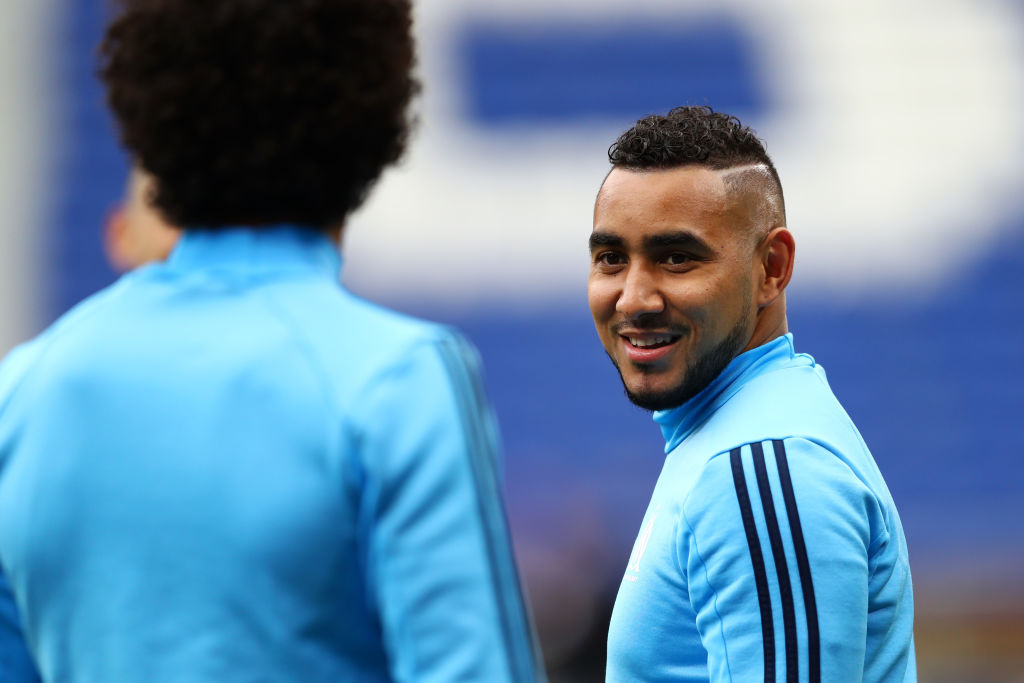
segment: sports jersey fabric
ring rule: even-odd
[[[666,458],[615,601],[608,643],[607,681],[690,681],[883,682],[916,680],[912,630],[913,602],[906,541],[893,500],[864,441],[830,390],[823,371],[808,354],[796,354],[789,334],[737,356],[709,386],[682,406],[654,414],[666,440]]]
[[[495,427],[479,383],[476,355],[454,331],[381,309],[350,294],[340,285],[338,248],[323,234],[288,226],[186,233],[166,263],[139,269],[75,308],[35,340],[13,351],[0,369],[0,681],[32,681],[31,660],[47,683],[213,683],[303,681],[535,681],[535,651],[513,561],[496,472]]]

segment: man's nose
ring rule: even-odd
[[[623,288],[616,305],[616,311],[627,318],[634,318],[642,315],[662,312],[666,306],[658,284],[657,277],[644,268],[632,267],[627,274]]]

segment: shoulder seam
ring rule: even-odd
[[[290,338],[294,341],[300,354],[312,368],[314,376],[331,407],[337,412],[339,405],[333,386],[328,379],[329,375],[325,371],[325,366],[297,321],[267,288],[256,287],[252,289],[256,299],[260,301],[271,316],[276,319]]]
[[[784,443],[788,440],[801,440],[812,444],[829,455],[834,460],[840,464],[849,474],[850,476],[858,482],[868,491],[880,510],[884,510],[885,506],[879,498],[875,491],[852,469],[848,463],[843,460],[836,452],[817,441],[803,436],[792,436],[778,439]],[[883,531],[887,537],[891,537],[891,532],[888,527],[888,523],[883,514],[882,518],[883,524]],[[879,539],[876,535],[869,540],[869,550],[875,546]],[[859,437],[852,425],[852,422],[848,422],[848,426],[854,431],[854,435]],[[862,440],[858,438],[858,441],[863,444]]]

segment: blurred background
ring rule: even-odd
[[[387,174],[370,202],[347,227],[345,281],[356,292],[408,312],[459,325],[481,349],[504,436],[507,498],[516,545],[553,682],[602,680],[605,632],[611,605],[663,456],[660,435],[647,414],[629,405],[593,331],[586,305],[587,239],[594,195],[607,168],[606,147],[637,118],[681,104],[705,104],[738,115],[765,139],[782,177],[799,258],[790,296],[791,326],[798,349],[815,355],[871,447],[901,511],[914,569],[919,670],[923,681],[1024,681],[1024,44],[1024,3],[1002,0],[861,1],[763,0],[429,0],[418,5],[423,90],[416,141],[402,166]],[[102,227],[125,192],[127,161],[117,145],[95,76],[95,50],[108,9],[101,0],[0,0],[0,353],[39,331],[57,316],[116,277],[103,252]]]

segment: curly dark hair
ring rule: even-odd
[[[780,199],[782,195],[781,182],[775,166],[766,152],[764,145],[752,129],[742,124],[737,117],[715,111],[707,106],[684,106],[671,109],[667,115],[652,115],[639,120],[609,147],[608,156],[613,166],[631,169],[663,169],[689,165],[698,165],[718,170],[751,164],[762,164],[766,166],[776,184]]]
[[[412,125],[406,109],[420,87],[412,72],[415,62],[410,0],[117,0],[120,12],[108,27],[100,48],[100,74],[124,144],[139,165],[157,179],[153,202],[172,223],[188,228],[212,229],[233,225],[265,226],[277,223],[294,223],[324,229],[335,227],[360,204],[385,167],[401,158]]]

